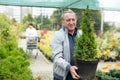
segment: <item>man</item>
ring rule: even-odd
[[[75,40],[76,36],[77,36],[81,35],[79,31],[78,31],[76,27],[76,23],[77,19],[76,18],[76,14],[72,11],[66,11],[66,13],[65,11],[61,17],[62,21],[62,28],[58,31],[56,31],[50,44],[52,48],[53,58],[54,62],[53,60],[54,65],[53,68],[53,72],[54,80],[73,80],[78,79],[81,77],[77,74],[76,70],[79,68],[76,67],[75,60],[74,55],[73,57],[74,52]]]

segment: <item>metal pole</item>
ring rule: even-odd
[[[104,18],[104,14],[102,9],[101,12],[101,34],[103,34],[103,28]]]

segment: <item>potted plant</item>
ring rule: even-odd
[[[78,74],[82,77],[80,78],[85,78],[82,80],[93,80],[96,70],[98,62],[98,51],[97,44],[94,32],[93,24],[91,24],[91,20],[89,7],[87,5],[87,7],[84,12],[84,15],[82,21],[80,25],[82,31],[82,35],[77,37],[76,40],[75,53],[74,55],[76,59],[76,63],[78,67]]]
[[[119,60],[120,60],[120,40],[118,40],[118,46],[115,47],[115,51],[117,54],[116,59]]]

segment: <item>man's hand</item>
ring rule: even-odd
[[[70,72],[72,76],[73,79],[79,79],[80,77],[76,72],[77,69],[79,69],[75,66],[71,66],[70,68]]]

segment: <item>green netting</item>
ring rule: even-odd
[[[0,0],[0,5],[7,5],[20,6],[24,6],[28,7],[26,6],[36,7],[40,7],[55,8],[78,8],[85,9],[88,4],[89,6],[89,8],[95,10],[102,10],[100,9],[105,10],[111,10],[120,11],[120,9],[119,5],[117,6],[112,6],[114,7],[108,6],[100,6],[101,3],[104,3],[104,0],[5,0]],[[114,1],[114,2],[117,0],[105,0],[106,1],[109,3],[111,2],[109,1]],[[118,0],[116,1],[119,1],[120,4],[120,1]]]

